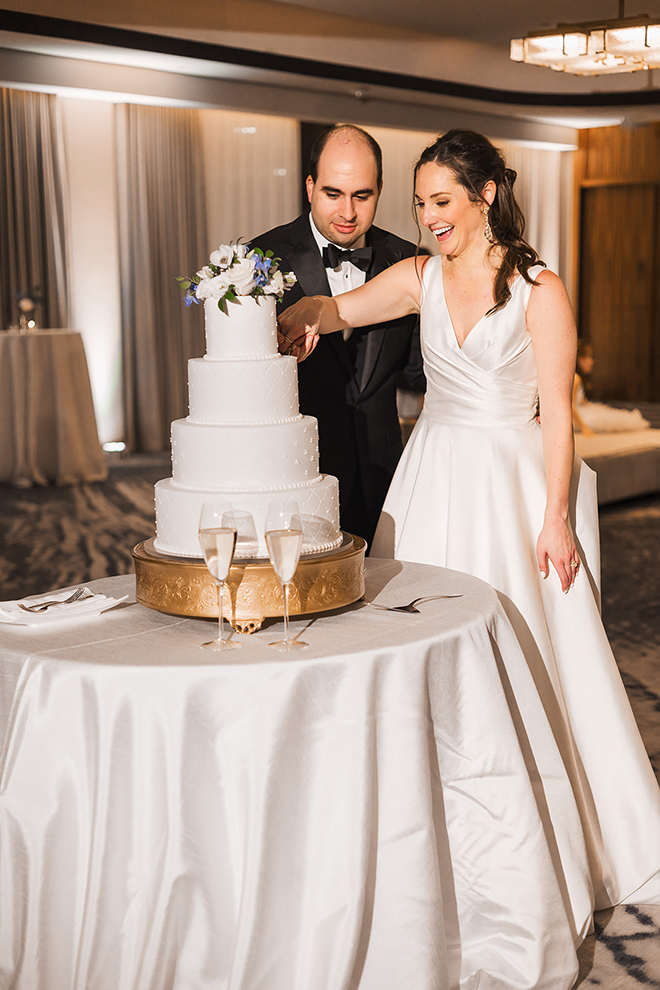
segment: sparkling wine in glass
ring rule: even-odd
[[[296,571],[303,543],[303,532],[299,508],[296,500],[291,500],[270,502],[266,519],[265,536],[271,563],[282,585],[284,608],[284,639],[270,644],[273,648],[287,651],[305,647],[309,644],[290,637],[289,620],[289,595],[290,583]]]
[[[199,527],[199,539],[206,565],[216,583],[218,602],[218,639],[202,644],[204,648],[219,651],[240,648],[241,644],[232,640],[223,638],[223,608],[224,586],[231,566],[237,539],[237,528],[235,516],[230,504],[225,502],[207,502],[202,505]]]

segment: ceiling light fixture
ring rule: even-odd
[[[619,0],[619,19],[575,24],[559,24],[556,28],[528,33],[524,38],[511,40],[510,59],[580,75],[596,75],[637,71],[660,67],[660,22],[645,15],[629,18],[624,17],[624,0]]]

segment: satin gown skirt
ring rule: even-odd
[[[564,595],[553,567],[545,581],[539,572],[535,546],[542,527],[546,498],[542,429],[536,418],[538,390],[533,349],[525,318],[530,287],[520,279],[513,286],[511,300],[504,309],[479,321],[460,349],[457,342],[442,289],[442,258],[427,263],[422,294],[422,343],[428,386],[425,408],[407,445],[386,500],[370,555],[430,563],[468,572],[489,582],[497,591],[518,635],[573,784],[589,858],[591,904],[598,910],[621,902],[660,903],[660,793],[635,723],[600,617],[598,525],[595,474],[579,458],[575,460],[571,492],[571,517],[582,564],[574,587]],[[584,932],[583,901],[577,892],[583,880],[576,872],[570,895],[576,932]]]

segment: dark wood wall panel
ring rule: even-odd
[[[585,153],[584,181],[592,181],[602,181],[649,182],[660,181],[660,124],[655,123],[635,128],[616,127],[592,129],[580,132],[580,147]]]
[[[654,346],[655,286],[653,274],[655,259],[655,229],[658,224],[648,221],[657,215],[657,186],[636,184],[627,186],[607,186],[584,189],[582,195],[582,223],[580,332],[593,345],[595,361],[593,381],[595,398],[613,398],[651,401],[654,397],[653,352]]]
[[[659,255],[660,195],[660,124],[651,124],[637,128],[600,128],[581,132],[576,171],[577,199],[579,206],[579,271],[577,292],[580,334],[594,346],[593,398],[660,401],[660,259]]]

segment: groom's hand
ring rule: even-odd
[[[304,361],[312,352],[318,343],[319,335],[312,328],[306,327],[304,332],[297,337],[293,337],[282,329],[278,322],[278,348],[281,354],[295,356],[298,362]]]

